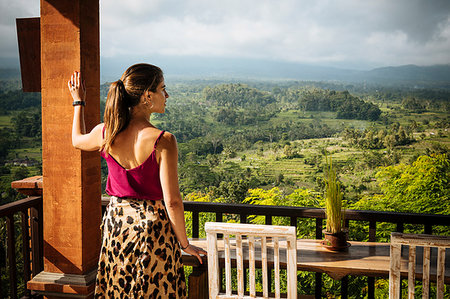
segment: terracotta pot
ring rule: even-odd
[[[326,249],[334,251],[343,251],[347,249],[350,245],[351,244],[347,242],[348,236],[348,230],[344,230],[340,232],[336,233],[333,234],[324,230],[323,232],[325,237],[323,241],[322,240],[322,244]]]

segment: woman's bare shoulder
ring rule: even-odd
[[[99,123],[101,124],[97,124],[92,130],[90,134],[92,134],[96,136],[96,138],[101,140],[103,139],[103,135],[104,123]]]
[[[171,133],[167,131],[165,131],[163,135],[162,135],[158,145],[160,145],[160,147],[163,151],[163,149],[168,150],[177,150],[177,144],[176,137]]]
[[[162,131],[153,127],[148,127],[143,129],[139,132],[139,136],[138,139],[140,139],[141,143],[144,144],[149,144],[153,145],[156,142],[158,142],[157,149],[168,149],[174,146],[176,147],[176,139],[174,135],[169,132],[165,131],[164,132],[159,140],[160,141],[157,141],[157,138],[161,135]]]
[[[164,130],[164,134],[161,136],[161,140],[162,144],[165,144],[171,146],[175,146],[177,145],[177,141],[176,137],[172,133],[165,131]]]
[[[104,125],[104,123],[100,123],[96,125],[93,129],[94,132],[94,130],[97,131],[103,131]]]

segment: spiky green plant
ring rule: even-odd
[[[332,233],[337,233],[341,231],[343,220],[344,222],[343,202],[342,200],[343,196],[340,183],[337,179],[335,170],[333,168],[332,162],[332,158],[327,159],[327,166],[328,170],[326,173],[326,178],[325,182],[326,186],[325,202],[326,210],[326,215],[327,219],[326,224],[326,231]]]

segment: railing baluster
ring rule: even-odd
[[[42,269],[40,259],[43,253],[40,248],[40,232],[39,228],[40,226],[39,222],[40,222],[39,216],[38,209],[32,207],[30,210],[31,221],[30,219],[31,229],[31,245],[32,267],[31,269],[33,277],[37,275]]]
[[[367,283],[368,285],[368,299],[375,299],[375,294],[374,296],[375,290],[375,278],[373,277],[368,277]],[[376,240],[376,221],[370,221],[369,224],[369,242],[375,242]]]
[[[223,222],[223,213],[221,212],[216,212],[216,222]]]
[[[244,223],[243,224],[247,223],[247,214],[245,213],[241,213],[240,216],[240,223]],[[247,289],[248,279],[247,275],[244,275],[243,282],[243,287],[245,291]],[[245,274],[248,268],[246,265],[243,265],[243,270]]]
[[[424,229],[424,234],[430,234],[431,236],[432,232],[432,225],[430,224],[425,224]]]
[[[11,214],[6,217],[7,229],[7,244],[8,266],[9,270],[10,292],[10,297],[14,299],[17,298],[17,274],[16,265],[15,242],[15,233],[14,220],[14,216],[15,215]]]
[[[315,272],[315,298],[318,299],[322,298],[321,294],[322,292],[322,273]],[[323,221],[323,219],[321,218],[316,218],[316,222],[315,237],[317,239],[322,239]]]
[[[39,266],[39,272],[43,271],[44,270],[43,247],[44,240],[43,235],[43,208],[42,199],[41,197],[41,201],[37,208],[38,214],[38,222],[39,232],[38,236],[39,252],[41,253],[38,260]]]
[[[375,242],[376,238],[376,221],[370,221],[369,224],[369,242]]]
[[[22,241],[22,250],[24,270],[23,271],[24,284],[26,284],[30,279],[31,278],[30,273],[30,249],[29,226],[29,222],[28,211],[22,211],[21,213]],[[30,295],[30,291],[26,288],[25,289],[24,296],[28,296]]]
[[[268,291],[271,292],[272,278],[272,271],[270,267],[267,267],[266,272],[267,279]],[[272,216],[270,215],[265,215],[265,224],[268,225],[272,225]]]
[[[199,212],[197,211],[193,211],[192,214],[192,238],[199,238]]]
[[[323,219],[321,218],[316,218],[316,223],[315,238],[318,239],[322,239],[323,221]]]
[[[348,229],[349,228],[349,224],[350,220],[349,219],[345,219],[344,224],[344,229]]]
[[[243,213],[241,213],[240,216],[240,223],[244,223],[243,224],[247,223],[247,214]]]
[[[290,217],[290,226],[294,226],[297,230],[297,217]]]
[[[216,212],[216,218],[215,218],[216,220],[214,221],[219,222],[223,222],[223,213],[221,212]],[[223,238],[223,234],[217,234],[217,237],[218,239],[222,239]]]

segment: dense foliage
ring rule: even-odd
[[[25,93],[20,90],[16,90],[12,91],[0,91],[0,115],[5,115],[8,111],[24,109],[33,107],[35,108],[40,107],[41,103],[40,98],[40,93]]]
[[[368,201],[364,208],[392,211],[450,215],[450,160],[448,154],[433,154],[430,156],[420,156],[411,165],[403,164],[394,165],[381,168],[376,175],[376,177],[383,193]]]
[[[207,86],[203,91],[206,102],[212,105],[220,107],[229,107],[256,108],[263,107],[275,102],[274,97],[270,93],[261,91],[255,88],[252,88],[247,85],[241,84],[223,84],[211,88]]]
[[[305,111],[330,111],[337,112],[337,118],[345,119],[378,120],[381,114],[381,110],[377,106],[372,103],[364,101],[352,95],[347,91],[324,90],[320,89],[305,90],[291,89],[283,90],[277,89],[276,92],[277,99],[281,101],[293,103],[297,102],[299,108]]]
[[[385,129],[378,129],[372,128],[366,129],[361,131],[349,128],[344,129],[342,135],[345,140],[349,141],[351,145],[359,147],[365,149],[373,149],[392,148],[396,146],[406,145],[411,143],[414,141],[414,137],[412,135],[412,131],[410,128],[406,128],[396,123]]]

